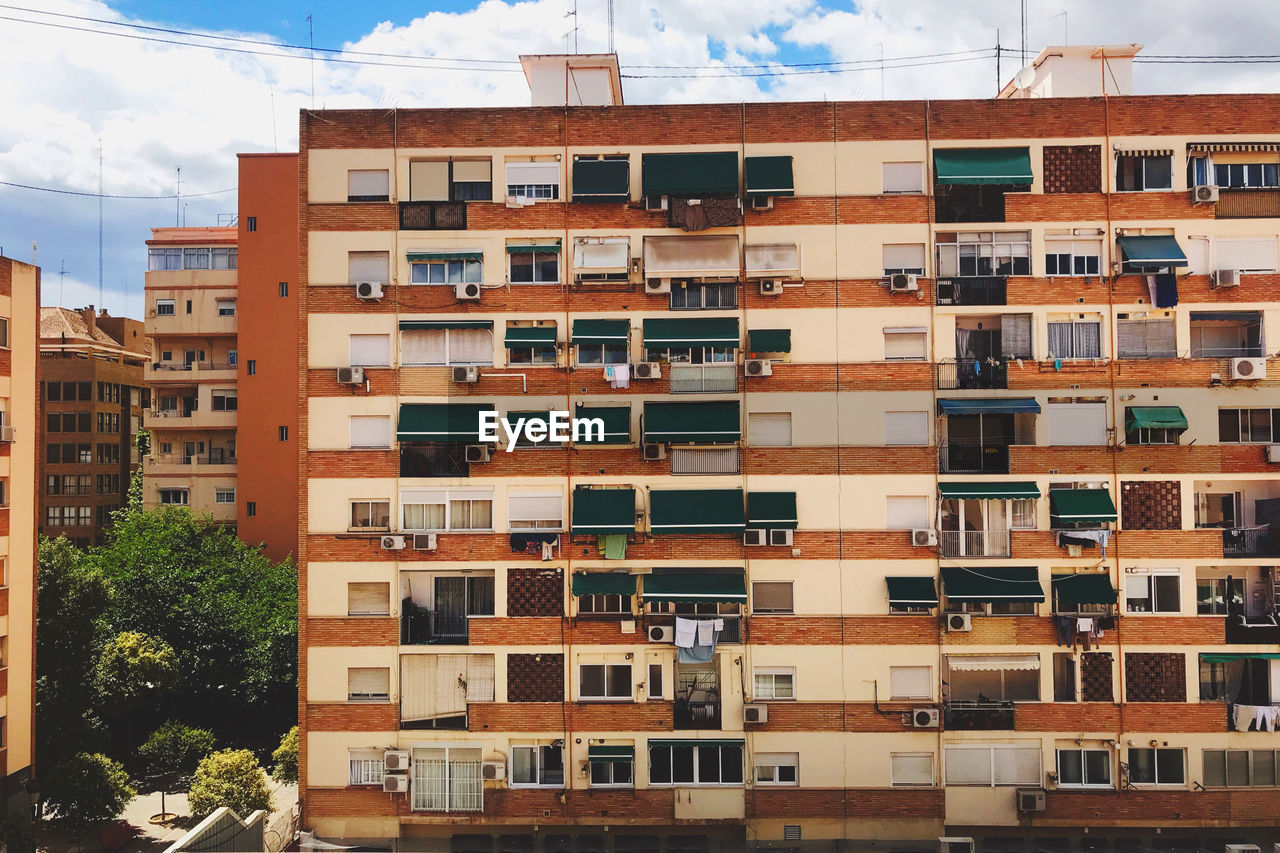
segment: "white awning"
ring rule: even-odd
[[[595,273],[626,273],[629,268],[629,239],[625,237],[617,238],[578,238],[574,243],[574,267],[579,270],[588,270]]]
[[[745,265],[747,277],[800,276],[799,250],[796,243],[781,243],[779,244],[749,244],[745,246]]]
[[[645,276],[649,278],[705,277],[737,276],[739,272],[738,238],[734,236],[687,236],[683,237],[645,237],[643,251]]]
[[[949,669],[956,671],[986,671],[1019,670],[1028,671],[1040,669],[1040,660],[1038,654],[1011,654],[1007,655],[946,655]]]

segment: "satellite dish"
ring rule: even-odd
[[[1021,69],[1014,75],[1012,83],[1014,87],[1020,90],[1026,89],[1031,86],[1035,79],[1036,75],[1036,69],[1032,66],[1026,66]]]

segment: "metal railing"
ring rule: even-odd
[[[670,365],[670,393],[723,392],[733,392],[737,390],[738,366],[734,365]]]
[[[1009,473],[1009,445],[951,440],[939,446],[939,473]]]
[[[429,610],[414,608],[414,612],[407,612],[401,615],[401,644],[406,645],[465,645],[468,641],[468,621],[466,616],[448,615]]]
[[[404,201],[399,203],[399,217],[401,230],[465,230],[467,226],[467,208],[465,202],[445,201]]]
[[[1226,528],[1222,530],[1223,558],[1248,557],[1280,556],[1280,541],[1272,537],[1268,527],[1256,527],[1252,528]]]
[[[678,730],[683,729],[703,730],[708,729],[717,730],[721,728],[721,704],[716,701],[693,701],[677,697],[674,702],[673,717],[674,728]]]
[[[936,302],[940,305],[1007,305],[1007,278],[1003,276],[975,276],[939,279],[936,285]]]
[[[955,730],[1011,730],[1015,728],[1015,707],[1013,701],[984,702],[972,701],[957,701],[944,703],[944,717],[946,729]]]
[[[995,359],[958,358],[941,361],[936,365],[937,389],[942,390],[969,389],[1004,389],[1008,387],[1008,370],[1006,361]]]
[[[1258,346],[1230,347],[1193,347],[1190,351],[1190,358],[1261,358],[1266,355],[1262,346]]]
[[[940,553],[945,557],[1007,557],[1011,555],[1011,539],[1009,531],[953,531],[943,530],[938,532]]]
[[[740,456],[738,447],[714,448],[680,448],[674,447],[669,450],[672,474],[738,474],[740,469]]]
[[[197,410],[157,410],[150,411],[151,416],[164,419],[171,418],[190,418]]]

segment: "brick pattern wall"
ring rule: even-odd
[[[1114,702],[1113,654],[1109,652],[1084,653],[1081,657],[1081,697],[1083,702]]]
[[[1179,653],[1126,653],[1125,659],[1126,702],[1186,702],[1186,656]]]
[[[1070,146],[1045,146],[1043,150],[1043,193],[1095,193],[1101,191],[1101,147],[1097,145],[1074,145]]]
[[[549,702],[560,703],[564,696],[564,654],[509,654],[507,658],[507,698],[509,702]]]
[[[507,576],[507,613],[513,617],[542,617],[563,615],[563,573],[561,569],[520,569],[508,569]]]
[[[1122,526],[1130,530],[1178,530],[1182,529],[1181,484],[1177,481],[1128,481],[1120,483]]]

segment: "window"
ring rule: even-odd
[[[193,304],[192,300],[189,299],[185,301],[185,314],[192,314]]]
[[[1180,575],[1177,569],[1168,569],[1142,570],[1126,569],[1124,580],[1125,608],[1128,613],[1176,613],[1181,611]]]
[[[235,366],[238,362],[238,352],[235,350],[228,350],[227,355],[227,364],[231,366]]]
[[[1215,184],[1220,187],[1235,188],[1255,188],[1280,186],[1280,177],[1277,173],[1280,166],[1274,163],[1258,163],[1252,164],[1232,163],[1230,164],[1214,164]]]
[[[792,419],[790,411],[776,413],[749,413],[747,417],[748,423],[748,443],[752,446],[792,446]]]
[[[929,413],[924,411],[892,412],[885,412],[885,446],[926,446],[929,441]]]
[[[436,160],[432,161],[416,161],[410,163],[410,199],[414,201],[457,201],[480,200],[487,201],[492,199],[491,160]]]
[[[897,274],[914,274],[923,277],[925,270],[925,244],[885,244],[882,248],[882,263],[883,271],[886,276]]]
[[[246,218],[246,230],[249,232],[256,232],[257,228],[257,216],[250,216]]]
[[[935,239],[938,257],[937,277],[1031,276],[1030,231],[988,232],[938,232]]]
[[[282,281],[278,283],[278,292],[280,298],[287,298],[289,293],[289,285],[287,281]]]
[[[1048,354],[1050,358],[1075,359],[1095,359],[1101,357],[1101,347],[1100,322],[1095,320],[1048,322]]]
[[[669,306],[673,310],[711,310],[736,308],[738,303],[738,286],[736,282],[698,282],[676,281],[672,283]]]
[[[441,491],[414,491],[402,492],[403,531],[492,530],[492,492]]]
[[[753,692],[755,700],[788,700],[795,699],[795,667],[775,668],[764,668],[756,667],[753,674],[754,688]]]
[[[385,761],[383,751],[378,749],[351,749],[349,753],[349,784],[354,786],[365,785],[373,785],[382,786],[385,775]]]
[[[353,667],[348,669],[348,701],[363,701],[382,702],[389,701],[390,695],[390,668],[375,668]]]
[[[230,317],[236,315],[236,299],[216,299],[216,308],[217,316]]]
[[[348,253],[348,283],[367,281],[386,283],[390,281],[390,270],[389,253],[384,251],[353,251]]]
[[[890,753],[891,787],[932,787],[934,783],[934,753]]]
[[[391,444],[391,419],[387,416],[350,416],[349,421],[349,447],[353,449],[362,448],[389,448]]]
[[[389,170],[348,170],[348,202],[385,202],[389,200]]]
[[[509,271],[508,282],[515,284],[551,284],[559,282],[559,252],[554,250],[536,251],[509,251]]]
[[[578,611],[580,615],[587,614],[606,615],[631,615],[631,596],[618,594],[589,594],[578,596]]]
[[[794,612],[793,597],[793,581],[758,581],[752,583],[752,613],[757,614],[789,614]]]
[[[246,375],[251,376],[256,375],[256,359],[251,359],[246,361]]]
[[[1275,787],[1280,776],[1277,772],[1277,763],[1280,758],[1280,750],[1266,749],[1240,750],[1207,749],[1203,751],[1204,785],[1208,787]]]
[[[907,530],[928,528],[930,524],[929,498],[922,496],[886,496],[886,529],[893,530]]]
[[[923,162],[886,162],[882,164],[882,188],[884,194],[918,194],[923,192]]]
[[[579,669],[579,697],[584,700],[593,699],[624,700],[629,701],[633,699],[631,664],[582,664]]]
[[[1263,444],[1280,443],[1280,409],[1224,409],[1219,409],[1219,442],[1224,443],[1259,443]]]
[[[278,426],[278,441],[288,441],[289,433],[287,426]]]
[[[238,263],[238,249],[225,247],[220,248],[216,247],[210,250],[211,269],[218,270],[233,270],[237,269]]]
[[[1215,265],[1215,269],[1233,269],[1245,273],[1274,273],[1277,268],[1277,243],[1275,237],[1263,238],[1220,239],[1215,242],[1217,258]]]
[[[1014,529],[1036,529],[1037,524],[1035,499],[1029,498],[1011,499],[1009,503],[1010,511],[1010,526]]]
[[[932,669],[928,666],[891,666],[889,670],[889,686],[890,698],[894,700],[910,700],[917,699],[928,700],[932,698],[933,690]]]
[[[390,530],[390,503],[386,501],[377,501],[362,500],[350,502],[350,529]]]
[[[1059,237],[1055,238],[1046,234],[1045,276],[1098,276],[1100,272],[1101,246],[1101,238],[1080,239]]]
[[[544,346],[506,346],[509,365],[555,365],[557,361],[557,348],[554,344]]]
[[[552,745],[512,745],[510,749],[511,765],[510,777],[512,786],[532,786],[563,787],[564,779],[563,751],[561,747]]]
[[[1196,585],[1197,597],[1197,615],[1228,615],[1229,609],[1233,606],[1243,612],[1245,596],[1245,583],[1243,578],[1233,577],[1229,578],[1225,577],[1197,577]]]
[[[155,305],[156,316],[175,316],[175,301],[172,299],[157,299]]]
[[[534,162],[506,162],[506,196],[532,200],[553,200],[559,198],[559,163],[555,161],[538,161]]]
[[[633,785],[633,760],[615,760],[594,760],[589,762],[589,769],[590,787],[629,787]]]
[[[406,330],[401,332],[401,362],[402,366],[417,365],[469,365],[488,366],[493,364],[493,342],[491,329],[431,329],[427,330]]]
[[[621,343],[601,344],[576,344],[576,358],[578,366],[594,366],[610,364],[625,364],[628,360],[628,346],[626,342]]]
[[[908,328],[887,328],[883,329],[885,361],[924,361],[927,357],[927,333],[924,328],[910,327]]]
[[[441,259],[411,263],[410,268],[410,284],[451,285],[461,283],[483,283],[483,262],[478,259]]]
[[[1105,403],[1076,402],[1072,403],[1049,403],[1045,408],[1049,423],[1049,446],[1101,446],[1107,444],[1108,434],[1107,424],[1108,408]]]
[[[150,248],[149,253],[149,262],[148,267],[150,271],[164,271],[181,270],[183,266],[183,259],[182,250],[177,248]]]
[[[649,745],[650,784],[654,786],[675,784],[722,785],[743,785],[743,747],[741,743],[732,743],[713,745],[698,745],[697,741],[685,742],[660,742]]]
[[[798,753],[757,753],[755,757],[754,777],[756,785],[798,785]]]
[[[10,344],[9,339],[9,320],[6,318],[0,318],[0,347],[9,348]]]
[[[546,530],[559,531],[563,529],[563,499],[561,493],[542,495],[508,495],[508,525],[510,530]]]
[[[1168,155],[1154,155],[1150,156],[1117,154],[1116,188],[1118,192],[1171,189],[1172,185],[1172,157]]]
[[[188,505],[188,499],[189,493],[187,489],[165,489],[163,488],[159,490],[159,500],[162,505],[179,505],[183,506]]]
[[[62,401],[62,384],[58,382],[48,382],[46,385],[46,399],[49,401]]]
[[[945,784],[961,786],[1038,786],[1042,784],[1041,767],[1041,752],[1039,746],[997,745],[977,747],[947,747],[944,753]]]
[[[348,596],[348,615],[375,615],[384,616],[389,614],[390,586],[389,582],[351,582],[347,584]]]
[[[237,391],[233,389],[220,389],[211,391],[211,411],[236,411],[238,407],[238,402]]]
[[[235,504],[235,489],[227,487],[215,487],[215,504]]]
[[[1116,344],[1118,357],[1123,359],[1134,358],[1176,358],[1176,332],[1175,321],[1171,319],[1139,320],[1118,319],[1116,326]]]
[[[249,517],[256,517],[256,502],[250,501],[246,503],[246,515]]]
[[[736,347],[707,347],[687,349],[646,349],[646,361],[659,361],[671,364],[734,364],[736,360]]]
[[[1058,749],[1057,755],[1058,786],[1085,787],[1104,787],[1108,788],[1112,786],[1112,774],[1111,751],[1106,749]]]
[[[384,334],[350,334],[349,339],[349,358],[351,366],[388,366],[390,362],[390,335]]]
[[[1133,784],[1172,785],[1185,785],[1185,751],[1181,749],[1159,748],[1130,748],[1128,752],[1129,764],[1129,782]]]

